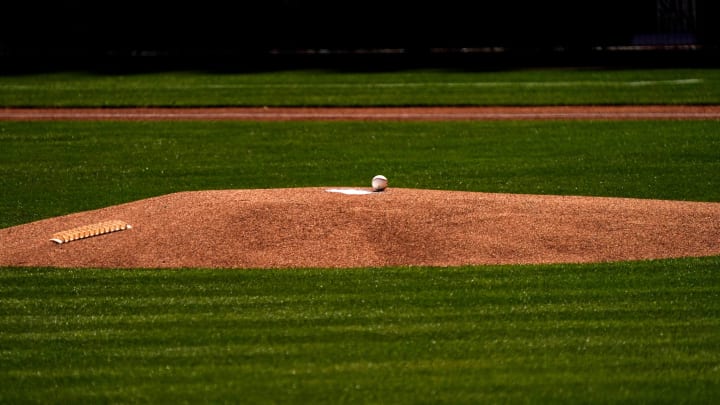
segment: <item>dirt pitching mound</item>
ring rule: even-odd
[[[440,266],[501,264],[574,263],[720,255],[720,203],[710,203],[610,198],[500,194],[391,188],[384,192],[353,195],[328,192],[329,188],[307,188],[182,192],[100,209],[48,219],[0,230],[0,266],[94,267],[125,268],[203,267],[214,268],[343,267],[423,265]],[[120,220],[132,225],[130,229],[60,244],[50,241],[52,235],[62,231],[110,220]]]

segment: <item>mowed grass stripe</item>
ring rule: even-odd
[[[608,399],[645,401],[670,400],[703,402],[718,394],[717,365],[720,361],[720,300],[720,276],[716,271],[720,258],[710,258],[612,264],[583,265],[434,268],[254,270],[140,270],[4,269],[0,278],[0,340],[3,380],[11,384],[0,390],[4,399],[56,397],[65,400],[161,400],[177,398],[211,403],[243,394],[250,401],[264,402],[270,392],[273,400],[326,402],[347,401],[416,402],[408,399],[472,401],[481,398],[497,401],[521,399],[601,402]],[[90,382],[95,386],[88,392],[81,388]]]
[[[478,70],[413,70],[387,72],[360,72],[321,70],[292,70],[265,72],[225,72],[221,74],[197,71],[141,72],[107,74],[79,71],[33,74],[17,74],[0,76],[0,107],[29,107],[194,106],[390,106],[413,105],[507,105],[688,104],[720,104],[720,73],[712,69],[644,69],[622,70],[584,69],[531,69],[496,71]]]
[[[324,88],[351,88],[355,89],[372,88],[457,87],[569,87],[577,88],[590,87],[620,87],[694,85],[703,83],[703,79],[690,77],[683,79],[651,80],[560,80],[536,81],[499,81],[433,82],[429,81],[417,82],[341,82],[328,83],[324,82],[261,83],[203,84],[170,84],[145,82],[145,86],[163,90],[187,90],[216,89],[268,89],[273,88],[286,89],[305,88],[309,89]],[[0,90],[20,90],[45,91],[58,89],[75,91],[82,90],[99,90],[105,87],[98,83],[90,83],[83,85],[78,82],[55,82],[48,83],[6,84],[0,85]],[[142,88],[141,81],[135,87]]]

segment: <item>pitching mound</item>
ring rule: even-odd
[[[720,203],[708,203],[629,199],[475,193],[393,188],[381,193],[354,193],[328,192],[329,188],[293,188],[283,189],[182,192],[110,207],[58,217],[0,230],[0,266],[18,266],[158,268],[167,267],[250,268],[297,267],[346,267],[424,265],[441,266],[495,264],[574,263],[717,255],[720,251]],[[50,241],[52,235],[71,235],[73,229],[90,229],[92,224],[107,224],[113,221],[131,226],[117,231],[64,243]]]

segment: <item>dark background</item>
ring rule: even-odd
[[[237,66],[337,64],[361,65],[394,64],[437,64],[475,66],[498,64],[535,65],[549,64],[712,65],[716,64],[720,39],[720,7],[717,0],[656,0],[462,1],[452,0],[427,2],[413,1],[270,0],[250,2],[203,2],[167,4],[147,1],[48,4],[28,2],[3,6],[0,17],[0,55],[5,66],[33,58],[42,58],[47,63],[82,63],[111,60],[116,63],[131,59],[167,63],[208,64],[232,61]],[[693,9],[673,9],[673,4],[689,4]]]

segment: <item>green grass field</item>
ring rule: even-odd
[[[713,403],[720,394],[720,257],[579,265],[252,270],[177,269],[173,270],[0,268],[0,403],[135,402],[357,403]],[[612,196],[720,202],[720,121],[543,122],[367,123],[133,122],[0,122],[0,228],[182,190],[343,185],[367,186],[373,174],[387,174],[392,186],[494,192]],[[179,73],[121,78],[78,74],[0,77],[0,105],[76,105],[80,99],[93,105],[170,105],[166,93],[147,90],[166,80],[236,84],[261,78],[271,83],[296,82],[353,82],[360,74],[277,72],[246,76]],[[471,73],[428,73],[436,83],[490,79],[511,82],[584,81],[604,75],[616,82],[659,80],[689,80],[702,73],[703,89],[718,76],[716,71],[605,72],[491,72],[479,79]],[[614,96],[617,103],[654,99],[656,103],[717,102],[718,90],[687,91],[694,81],[632,85],[632,90],[583,94],[579,103],[601,104]],[[170,97],[182,105],[244,104],[207,91],[190,88]],[[503,104],[522,104],[528,94],[507,89],[493,95],[477,95],[486,103],[504,97]],[[103,82],[117,84],[117,100],[105,90],[86,93],[79,87]],[[576,87],[552,85],[552,92],[566,90],[553,101],[576,99]],[[297,92],[297,98],[274,99],[276,104],[321,104]],[[422,80],[396,72],[371,76],[397,82]],[[123,80],[138,80],[143,90],[124,92]],[[366,103],[349,95],[333,100],[340,105]],[[319,97],[328,89],[308,87],[308,97]],[[453,104],[442,92],[426,99]],[[392,92],[381,90],[389,106]],[[55,92],[66,83],[73,91]]]
[[[334,106],[461,105],[550,105],[585,104],[720,104],[720,71],[703,69],[616,70],[590,70],[556,69],[552,70],[489,71],[410,70],[389,72],[289,71],[245,73],[171,72],[103,75],[84,72],[66,72],[0,76],[0,107],[17,106],[308,106]]]
[[[368,186],[373,175],[384,172],[396,187],[495,192],[608,196],[707,201],[720,201],[720,123],[716,121],[564,122],[523,122],[361,123],[284,122],[280,123],[228,122],[30,122],[0,122],[0,138],[3,154],[0,164],[0,185],[4,198],[0,199],[0,228],[44,218],[185,190],[319,186]]]
[[[126,270],[6,269],[0,273],[0,360],[0,400],[4,403],[32,402],[257,403],[548,403],[712,403],[719,395],[720,336],[719,258],[576,266],[533,266],[327,270]]]

